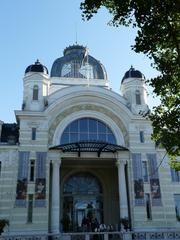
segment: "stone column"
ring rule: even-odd
[[[51,229],[52,233],[59,233],[60,229],[60,171],[61,159],[57,159],[57,160],[52,161],[52,194],[51,211]]]
[[[121,159],[118,155],[117,162],[118,174],[118,178],[119,194],[119,200],[120,214],[120,218],[123,218],[128,217],[128,211],[127,194],[126,184],[125,175],[125,165],[126,161],[125,159]]]

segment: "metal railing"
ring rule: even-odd
[[[131,231],[127,232],[120,232],[116,231],[118,232],[82,232],[70,233],[50,234],[29,234],[17,235],[5,234],[0,236],[0,240],[176,240],[180,239],[180,231],[168,231],[150,232],[146,231],[142,232],[135,232]]]

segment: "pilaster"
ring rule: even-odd
[[[54,233],[59,233],[60,229],[60,174],[61,158],[60,154],[53,154],[53,160],[51,160],[52,166],[52,182],[51,186],[52,190],[51,209],[51,232]]]
[[[118,170],[118,177],[119,195],[119,200],[120,214],[120,218],[127,218],[128,216],[128,210],[127,193],[126,183],[125,174],[125,164],[127,163],[127,159],[122,158],[120,154],[118,154],[116,163]]]

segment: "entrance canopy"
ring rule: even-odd
[[[98,157],[100,157],[100,154],[103,152],[109,152],[114,153],[118,151],[128,151],[128,149],[122,146],[105,142],[99,141],[80,141],[78,142],[63,144],[55,146],[48,148],[51,150],[60,150],[63,152],[78,152],[78,156],[80,157],[81,152],[97,152]]]

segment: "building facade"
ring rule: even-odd
[[[23,80],[23,94],[22,109],[15,112],[17,124],[8,124],[0,121],[0,219],[8,219],[9,225],[4,234],[41,234],[68,232],[92,231],[92,223],[94,216],[100,222],[113,226],[114,231],[118,231],[122,219],[128,219],[129,228],[134,231],[176,231],[180,226],[180,173],[170,169],[165,149],[157,147],[151,139],[152,127],[150,121],[142,116],[149,110],[147,103],[147,93],[144,75],[132,67],[125,73],[120,85],[121,94],[117,93],[110,89],[106,71],[103,65],[88,53],[85,47],[78,45],[74,45],[66,48],[62,57],[55,60],[49,74],[48,69],[38,61],[27,67]]]

